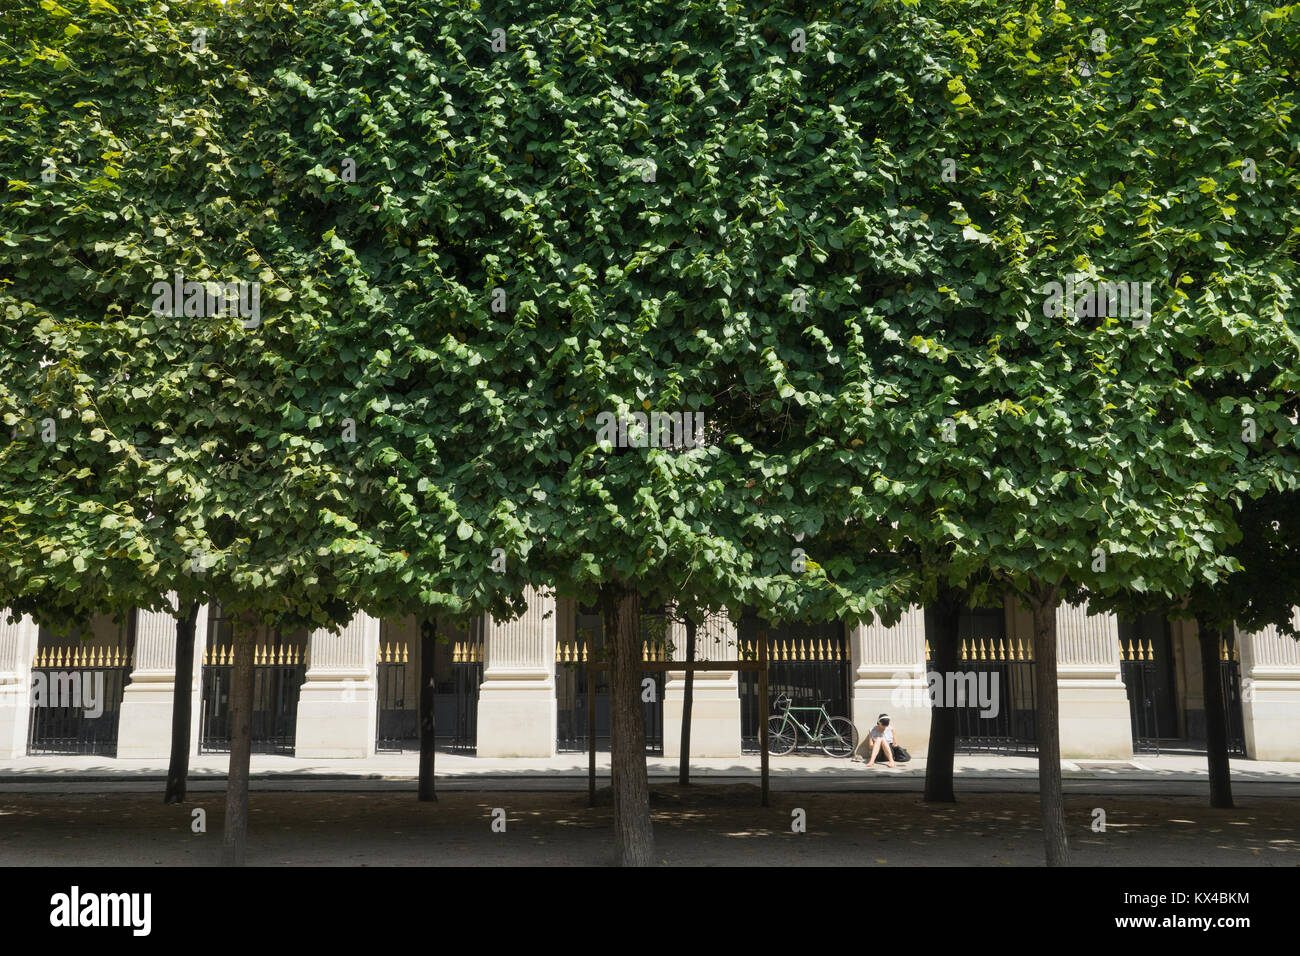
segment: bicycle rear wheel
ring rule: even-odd
[[[851,720],[845,717],[830,718],[826,726],[821,732],[821,741],[824,752],[830,756],[840,758],[850,757],[857,750],[858,738],[856,729]]]
[[[773,755],[785,755],[793,750],[797,742],[797,730],[793,722],[784,716],[771,716],[768,722],[768,752]]]

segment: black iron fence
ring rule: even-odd
[[[589,745],[589,718],[588,685],[591,674],[586,665],[590,651],[587,640],[580,637],[569,643],[556,643],[557,722],[557,750],[563,752],[587,752]],[[642,672],[642,703],[647,755],[663,755],[663,702],[666,673]],[[609,671],[602,670],[595,673],[595,728],[597,750],[610,750]],[[662,661],[667,659],[665,644],[643,642],[643,661]]]
[[[56,647],[39,649],[33,665],[27,749],[28,755],[75,754],[116,756],[120,708],[125,687],[130,681],[130,656],[117,647]]]
[[[1174,692],[1172,679],[1163,677],[1163,671],[1168,669],[1170,663],[1158,659],[1157,646],[1152,639],[1120,641],[1122,677],[1129,699],[1134,751],[1159,754],[1164,740],[1166,746],[1187,746],[1186,742],[1179,743],[1180,733],[1172,702]],[[1234,756],[1246,757],[1239,658],[1233,634],[1220,639],[1219,674],[1225,708],[1228,753]],[[1168,700],[1160,700],[1162,694],[1168,696]]]
[[[293,756],[295,747],[298,700],[306,669],[304,649],[299,644],[257,645],[254,650],[254,692],[252,722],[252,752]],[[202,668],[202,697],[199,753],[229,753],[232,719],[230,700],[233,672],[233,648],[229,646],[207,647]]]
[[[1136,642],[1131,639],[1126,644],[1120,641],[1121,675],[1129,700],[1133,745],[1135,752],[1160,753],[1160,739],[1177,737],[1178,727],[1161,727],[1161,708],[1157,706],[1157,693],[1166,686],[1159,678],[1158,666],[1164,666],[1164,662],[1157,663],[1153,640],[1147,638],[1145,648],[1140,637]]]
[[[1240,661],[1235,641],[1235,633],[1224,635],[1220,645],[1220,661],[1219,676],[1221,683],[1226,713],[1227,744],[1229,755],[1246,757],[1240,671]]]
[[[989,752],[1019,754],[1036,754],[1036,689],[1032,645],[1025,642],[998,637],[965,640],[961,641],[961,665],[955,674],[938,673],[926,642],[927,676],[933,675],[932,699],[936,705],[953,706],[957,710],[956,752]]]
[[[847,643],[841,629],[841,634],[819,633],[806,637],[783,636],[770,632],[758,631],[758,640],[768,640],[768,679],[769,713],[776,714],[775,701],[782,695],[789,696],[793,706],[824,706],[830,717],[842,716],[851,718],[849,703],[849,681],[850,659]],[[739,673],[739,690],[741,702],[742,752],[759,752],[759,674],[747,671]],[[740,660],[757,660],[757,650],[753,641],[746,641],[739,649]],[[816,715],[799,715],[806,720],[811,716],[815,722]],[[798,745],[801,749],[806,743],[801,737]]]
[[[453,643],[449,672],[435,676],[435,745],[440,748],[471,752],[476,751],[478,702],[483,676],[483,644],[480,638]],[[378,708],[376,749],[385,753],[419,749],[419,701],[420,693],[417,664],[409,660],[409,650],[407,644],[389,642],[380,648],[377,663]]]

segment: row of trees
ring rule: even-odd
[[[1296,603],[1299,343],[1294,302],[1300,153],[1286,117],[1298,70],[1295,9],[1206,16],[1179,3],[1102,4],[1091,15],[996,1],[823,5],[799,15],[681,2],[589,16],[560,4],[443,2],[183,3],[47,3],[0,50],[14,81],[0,113],[0,145],[12,160],[0,238],[1,301],[11,333],[0,344],[0,415],[11,431],[0,451],[0,602],[54,624],[133,607],[174,610],[182,656],[198,602],[218,602],[238,617],[236,712],[249,712],[253,628],[338,627],[354,614],[417,615],[430,642],[436,620],[519,613],[527,586],[547,586],[602,607],[609,646],[616,830],[622,863],[654,860],[638,690],[641,608],[677,605],[690,616],[747,603],[772,620],[894,621],[915,603],[939,607],[936,661],[956,670],[955,607],[1017,599],[1034,613],[1042,806],[1048,863],[1068,862],[1056,722],[1055,615],[1060,602],[1198,616],[1205,636],[1232,625],[1290,627]],[[697,448],[617,447],[598,439],[597,416],[703,412],[706,441]],[[175,315],[157,314],[150,288],[177,275],[196,283],[258,282],[258,314],[215,314],[202,295]],[[1149,317],[1092,297],[1053,315],[1045,285],[1150,282]],[[227,823],[228,860],[242,859],[248,723],[237,716]],[[941,709],[933,725],[927,795],[951,800],[952,724]],[[426,725],[421,794],[432,798],[432,724]]]

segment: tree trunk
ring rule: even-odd
[[[234,657],[230,695],[231,727],[230,755],[222,854],[222,866],[244,866],[248,818],[248,793],[251,750],[251,724],[254,690],[254,655],[258,630],[250,620],[242,619],[235,622]]]
[[[693,697],[694,672],[688,669],[685,674],[680,751],[679,782],[681,786],[689,785],[689,762]],[[685,620],[686,638],[686,662],[694,662],[696,646],[696,622],[688,615]]]
[[[956,803],[953,780],[957,722],[957,713],[955,702],[946,698],[944,690],[949,684],[948,675],[955,673],[960,665],[959,622],[963,603],[959,596],[942,593],[932,610],[930,623],[934,626],[926,631],[933,655],[935,670],[940,676],[939,696],[931,710],[930,736],[926,758],[924,802]]]
[[[641,674],[642,644],[640,632],[640,596],[638,591],[621,583],[608,586],[603,603],[606,644],[610,665],[611,770],[615,828],[619,864],[623,866],[648,866],[654,862],[654,837],[650,812],[641,693]]]
[[[1203,696],[1206,725],[1206,743],[1211,806],[1215,808],[1233,808],[1226,720],[1226,707],[1220,675],[1220,650],[1221,634],[1203,615],[1197,615],[1203,688]]]
[[[420,735],[420,750],[418,780],[418,800],[422,802],[433,802],[437,800],[435,789],[435,756],[436,726],[435,703],[436,680],[435,676],[437,623],[435,618],[426,618],[421,624],[420,692],[419,705]]]
[[[191,740],[190,734],[196,621],[200,602],[192,601],[183,617],[177,617],[176,629],[177,641],[176,647],[171,736],[171,750],[164,797],[164,804],[184,803],[187,792],[187,781]]]
[[[1069,866],[1069,851],[1066,833],[1061,766],[1057,672],[1057,637],[1056,612],[1059,589],[1053,587],[1034,596],[1031,602],[1034,632],[1034,669],[1037,697],[1036,718],[1041,816],[1045,842],[1046,862],[1048,866]]]

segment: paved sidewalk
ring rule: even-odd
[[[51,756],[0,760],[0,792],[145,792],[157,789],[166,774],[166,759],[117,759],[89,756]],[[415,753],[381,754],[367,759],[313,759],[258,755],[252,757],[252,787],[259,790],[405,790],[416,777],[418,759]],[[1068,792],[1117,792],[1167,794],[1204,792],[1208,776],[1204,754],[1140,755],[1131,760],[1067,760],[1061,764]],[[457,790],[574,790],[586,787],[587,755],[565,753],[551,758],[486,758],[439,752],[435,766],[440,787]],[[814,755],[796,755],[770,758],[772,788],[785,791],[917,791],[924,785],[925,761],[919,758],[892,771],[882,764],[868,769],[863,763]],[[1035,757],[991,755],[958,755],[955,762],[956,789],[968,792],[1034,792],[1037,788],[1037,761]],[[1234,790],[1242,795],[1300,796],[1300,762],[1272,762],[1237,759],[1231,762]],[[758,783],[760,768],[757,753],[736,758],[702,758],[691,761],[692,779],[720,783]],[[190,786],[195,791],[224,789],[228,757],[222,754],[191,757]],[[650,757],[647,762],[652,781],[677,779],[678,759]],[[598,786],[608,785],[609,754],[597,753]]]

